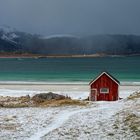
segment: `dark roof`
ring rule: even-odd
[[[120,81],[119,81],[113,76],[109,73],[105,71],[109,76],[113,78],[116,82],[120,84]]]
[[[89,83],[90,85],[100,77],[101,75],[106,74],[110,77],[118,84],[120,84],[120,83],[116,78],[106,71],[102,72],[94,79]]]

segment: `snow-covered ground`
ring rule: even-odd
[[[56,129],[56,128],[50,131],[46,131],[46,135],[41,138],[43,140],[62,140],[66,139],[73,140],[135,140],[139,138],[140,138],[140,127],[137,129],[136,125],[133,125],[133,122],[140,124],[140,99],[136,101],[125,101],[125,100],[114,102],[99,102],[92,106],[87,110],[82,110],[69,117],[69,119],[63,123],[60,127]],[[125,124],[126,121],[128,121],[128,118],[133,115],[136,116],[137,120],[135,120],[135,121],[130,118],[129,122],[130,126]],[[130,129],[134,129],[133,131]]]
[[[129,89],[120,91],[120,97],[124,97],[124,99],[119,101],[111,102],[92,102],[90,105],[81,107],[82,106],[66,106],[60,107],[38,108],[0,108],[0,140],[41,140],[62,140],[66,139],[75,140],[116,140],[121,139],[125,140],[129,139],[136,139],[135,135],[132,134],[129,129],[124,131],[124,129],[119,122],[118,127],[123,128],[115,130],[116,121],[120,120],[121,121],[123,117],[123,113],[117,114],[121,112],[130,110],[129,107],[139,118],[140,110],[134,111],[133,110],[137,109],[132,107],[134,106],[138,107],[140,104],[140,99],[135,101],[126,101],[126,97],[133,93],[133,89]],[[4,89],[0,89],[0,92],[8,95],[10,94],[17,95],[21,93],[27,95],[27,93],[31,95],[42,92],[42,91],[15,90],[12,90]],[[67,94],[75,99],[80,98],[85,98],[89,92],[84,92],[80,91],[72,92],[63,92],[63,94]]]
[[[4,108],[0,109],[0,134],[1,140],[16,139],[22,140],[23,139],[38,140],[47,134],[48,139],[51,139],[52,136],[51,133],[56,133],[57,128],[60,128],[58,132],[60,132],[62,128],[61,127],[65,127],[64,128],[65,129],[69,127],[79,127],[79,119],[83,124],[84,122],[82,121],[89,119],[88,117],[92,117],[93,121],[92,123],[91,121],[91,126],[96,121],[101,119],[101,120],[106,118],[106,119],[113,115],[123,104],[115,102],[113,103],[99,102],[101,103],[95,103],[92,105],[88,107],[67,107],[47,108],[30,108],[10,109],[6,109]],[[53,139],[57,139],[59,134],[57,133]],[[87,129],[82,127],[81,129],[83,131],[82,129]],[[111,110],[110,108],[109,106],[111,106]]]
[[[97,140],[104,139],[108,139],[109,137],[107,135],[112,132],[111,128],[108,127],[113,124],[111,122],[110,124],[111,117],[117,113],[123,106],[122,102],[100,102],[95,106],[91,106],[91,108],[77,112],[68,119],[62,126],[57,129],[52,130],[54,131],[49,131],[42,139],[46,140],[55,139],[69,139],[88,140],[93,140],[93,139]],[[107,131],[106,133],[104,132]]]
[[[0,108],[0,139],[3,140],[15,140],[13,139],[20,140],[62,140],[67,139],[74,140],[108,140],[128,139],[132,134],[128,131],[124,133],[123,130],[117,132],[114,128],[114,124],[116,124],[116,119],[123,117],[116,115],[118,112],[123,111],[126,107],[125,100],[122,100],[114,102],[95,102],[90,105],[85,107],[73,106],[49,108],[28,108],[10,109]],[[130,102],[126,106],[130,106],[134,103]],[[134,135],[131,139],[135,139]]]

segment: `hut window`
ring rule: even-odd
[[[100,88],[100,93],[109,93],[109,88]]]

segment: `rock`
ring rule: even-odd
[[[50,92],[49,93],[45,93],[37,94],[36,95],[32,97],[32,100],[39,103],[43,102],[47,100],[54,100],[52,99],[59,100],[67,98],[66,97],[62,95],[57,94]]]
[[[57,94],[50,92],[49,93],[45,93],[37,94],[31,98],[29,95],[25,96],[17,97],[12,97],[8,96],[6,97],[0,96],[0,107],[16,108],[21,107],[32,107],[37,105],[38,104],[45,102],[45,101],[56,100],[68,99],[70,97],[66,97],[62,95]]]
[[[0,107],[3,107],[3,105],[4,104],[0,103]]]

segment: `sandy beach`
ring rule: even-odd
[[[0,83],[0,96],[16,96],[31,95],[31,96],[36,94],[39,93],[54,92],[60,94],[71,96],[73,98],[86,98],[88,96],[90,89],[88,83],[53,83]],[[137,91],[140,91],[140,86],[139,84],[133,85],[126,85],[122,84],[124,85],[120,85],[119,92],[120,90],[120,97],[124,98],[127,95]]]

